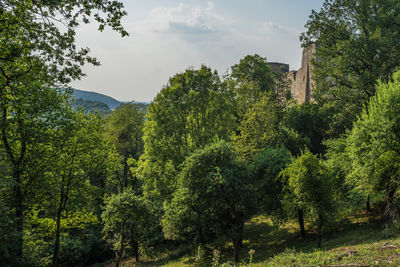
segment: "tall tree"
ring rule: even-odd
[[[171,78],[167,86],[163,88],[148,108],[144,131],[144,140],[145,152],[139,164],[138,172],[144,181],[144,190],[162,198],[169,197],[174,190],[177,181],[176,176],[179,171],[180,165],[191,152],[203,146],[216,138],[229,139],[234,127],[234,121],[230,91],[222,84],[216,71],[212,71],[209,67],[203,66],[199,70],[189,69]]]
[[[38,165],[32,165],[33,158],[43,156],[43,146],[39,145],[40,142],[48,143],[51,138],[46,139],[47,130],[57,127],[57,119],[62,119],[62,108],[66,104],[56,90],[52,89],[56,84],[65,83],[82,76],[81,65],[87,62],[98,65],[98,61],[89,55],[89,48],[78,48],[75,43],[75,31],[81,22],[89,23],[91,18],[98,22],[99,30],[103,30],[105,26],[109,26],[123,35],[128,35],[119,22],[126,13],[122,10],[123,6],[119,1],[103,0],[75,1],[71,0],[63,1],[43,1],[29,0],[25,1],[5,0],[0,2],[0,100],[1,112],[0,116],[1,138],[1,145],[5,148],[8,163],[12,169],[12,195],[15,213],[15,225],[19,234],[16,240],[16,249],[13,256],[18,259],[22,259],[23,247],[23,233],[24,201],[25,187],[30,185],[30,180],[34,179],[46,163],[45,159]]]
[[[232,66],[230,75],[229,75],[227,80],[228,86],[233,91],[235,96],[236,111],[239,121],[245,112],[250,108],[264,95],[267,95],[273,99],[278,103],[283,104],[283,101],[287,99],[289,87],[282,73],[274,73],[268,63],[266,58],[262,57],[257,54],[252,55],[248,55],[241,59],[239,63]]]
[[[283,214],[282,211],[281,201],[284,183],[282,181],[279,177],[280,172],[287,167],[291,159],[290,154],[287,150],[280,148],[269,147],[257,154],[247,166],[248,175],[251,185],[254,189],[258,207],[263,211],[270,215],[275,215],[278,217]]]
[[[122,159],[121,161],[122,165],[122,174],[119,170],[116,173],[117,178],[121,191],[129,185],[128,177],[131,176],[129,168],[128,159],[133,159],[137,161],[143,152],[144,148],[143,136],[144,118],[144,111],[133,103],[126,103],[116,108],[107,118],[107,136],[110,141],[115,147]]]
[[[400,47],[396,44],[400,43],[400,26],[398,22],[400,18],[400,2],[390,0],[326,0],[319,12],[313,10],[305,27],[307,31],[303,33],[300,38],[304,47],[315,41],[318,45],[314,67],[314,78],[316,82],[316,87],[313,97],[318,103],[323,104],[324,108],[331,112],[331,135],[336,137],[344,132],[344,128],[351,128],[352,123],[370,97],[375,95],[375,84],[378,78],[384,81],[389,80],[400,60]]]
[[[127,248],[129,247],[134,250],[136,262],[139,262],[139,246],[149,243],[149,238],[156,229],[158,225],[152,221],[152,216],[146,205],[144,200],[136,196],[134,191],[130,188],[127,188],[124,192],[110,196],[106,201],[105,209],[102,215],[104,223],[104,227],[103,231],[106,239],[113,244],[116,255],[116,266],[118,267],[126,254]]]
[[[15,213],[15,224],[18,234],[16,241],[14,258],[21,259],[22,254],[23,236],[22,237],[24,227],[23,218],[25,209],[24,204],[26,197],[30,192],[30,187],[34,183],[41,177],[43,172],[50,166],[49,161],[51,157],[49,147],[54,139],[54,130],[61,122],[64,112],[64,108],[62,98],[55,90],[48,88],[42,88],[42,83],[33,82],[26,80],[27,76],[24,76],[23,83],[29,83],[29,90],[24,90],[25,95],[17,94],[14,90],[6,91],[2,91],[3,95],[0,96],[1,115],[0,121],[1,133],[1,144],[4,148],[6,152],[6,163],[10,168],[9,183],[12,194],[9,203]]]
[[[256,155],[269,147],[280,146],[285,148],[295,155],[299,154],[301,151],[309,141],[305,136],[301,136],[298,132],[284,125],[284,118],[285,110],[272,97],[263,94],[246,112],[243,116],[238,127],[238,133],[235,137],[234,142],[237,151],[241,160],[249,161]]]
[[[285,198],[284,203],[288,210],[294,210],[298,211],[299,224],[303,235],[305,234],[303,217],[305,211],[311,214],[317,222],[317,247],[321,247],[322,228],[334,210],[333,194],[331,189],[332,179],[331,175],[329,171],[317,156],[306,150],[301,156],[294,158],[291,164],[281,172],[281,176],[285,179],[287,193]]]
[[[348,137],[347,146],[347,150],[352,161],[352,171],[349,176],[350,181],[362,192],[371,193],[378,193],[384,196],[386,203],[385,215],[387,219],[392,219],[399,220],[400,205],[396,196],[398,189],[400,168],[399,164],[400,148],[400,138],[399,134],[400,124],[400,70],[393,75],[393,81],[385,83],[381,81],[378,83],[376,96],[372,97],[368,105],[364,109]]]
[[[166,212],[163,218],[163,224],[164,232],[167,237],[174,238],[189,229],[197,233],[199,243],[204,243],[207,239],[206,233],[215,233],[224,235],[228,237],[232,240],[234,247],[234,256],[235,262],[239,262],[239,255],[245,220],[251,216],[255,209],[254,197],[252,191],[243,175],[245,174],[244,169],[238,162],[230,146],[225,142],[219,141],[195,152],[186,159],[179,177],[179,184],[177,189],[171,202],[166,202]],[[181,227],[181,219],[190,223],[185,227]]]
[[[314,103],[306,103],[299,105],[289,105],[285,111],[283,115],[283,124],[289,129],[295,131],[304,142],[302,147],[307,147],[312,153],[317,154],[322,154],[326,151],[323,144],[323,140],[327,134],[328,129],[328,125],[327,120],[328,115],[323,113],[319,105]]]
[[[107,163],[107,150],[101,150],[103,140],[98,137],[103,128],[102,123],[104,123],[101,117],[93,114],[85,114],[72,111],[63,118],[68,120],[64,125],[58,125],[57,133],[57,137],[59,141],[52,144],[54,158],[51,166],[46,174],[50,180],[48,184],[52,191],[46,193],[53,196],[53,200],[56,212],[56,227],[52,266],[59,266],[60,237],[62,233],[61,222],[62,219],[68,217],[66,214],[73,212],[77,207],[84,211],[87,210],[92,212],[95,207],[88,204],[88,198],[84,197],[90,186],[90,176],[87,174],[97,172],[91,168],[97,169],[96,162],[100,160]],[[87,203],[83,209],[82,203]]]

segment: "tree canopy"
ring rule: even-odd
[[[361,111],[363,106],[375,93],[375,85],[377,80],[388,81],[398,65],[400,58],[400,48],[397,44],[400,40],[399,30],[400,26],[398,22],[400,18],[400,3],[396,1],[364,0],[326,0],[320,11],[312,11],[308,21],[305,26],[307,30],[301,36],[302,45],[305,46],[313,42],[317,43],[316,61],[314,59],[314,78],[316,82],[316,87],[313,97],[319,103],[332,113],[331,125],[332,135],[336,137],[343,132],[345,128],[351,128],[352,122]]]
[[[179,170],[179,166],[191,152],[205,145],[215,138],[229,139],[234,128],[234,119],[230,93],[222,83],[216,71],[212,71],[209,67],[203,66],[198,70],[188,69],[183,73],[177,74],[171,78],[167,86],[163,88],[148,108],[144,130],[144,141],[145,151],[140,163],[139,172],[150,190],[155,190],[165,197],[170,195],[176,185],[176,175]]]
[[[399,208],[394,196],[398,190],[399,176],[399,166],[400,138],[399,134],[400,124],[400,70],[393,75],[393,80],[386,83],[382,81],[378,83],[376,96],[372,97],[368,105],[364,109],[358,120],[354,124],[353,130],[349,133],[348,140],[348,151],[353,163],[350,176],[359,189],[369,192],[376,192],[383,193],[386,197],[388,216],[396,218],[399,216]]]

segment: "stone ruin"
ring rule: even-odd
[[[289,71],[289,65],[281,63],[273,62],[268,62],[273,72],[280,72],[287,73],[289,79],[291,83],[291,88],[290,88],[293,98],[297,100],[299,104],[312,101],[311,93],[315,87],[315,82],[312,78],[313,74],[313,67],[311,61],[315,55],[316,48],[317,48],[316,44],[313,44],[304,48],[302,54],[302,59],[301,68],[296,71],[296,70]]]

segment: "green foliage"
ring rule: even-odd
[[[1,204],[0,209],[0,261],[2,264],[11,266],[14,265],[22,264],[21,259],[17,259],[13,258],[13,253],[14,255],[16,249],[16,245],[14,241],[18,236],[18,234],[14,226],[14,222],[13,217],[9,209]]]
[[[364,208],[364,205],[373,194],[365,191],[355,189],[356,185],[349,179],[349,175],[352,171],[352,160],[348,152],[347,145],[347,135],[344,135],[338,138],[326,140],[323,144],[327,147],[325,156],[326,158],[325,164],[334,176],[334,178],[331,185],[335,200],[340,207],[339,212],[343,213],[344,212],[348,212],[348,209],[353,210],[360,210],[360,207]]]
[[[91,255],[96,255],[95,249],[99,249],[99,247],[104,246],[101,241],[101,237],[96,240],[96,233],[94,230],[98,222],[97,217],[91,212],[77,211],[79,212],[71,213],[61,219],[61,228],[63,232],[60,239],[60,243],[59,264],[63,266],[70,265],[80,265],[93,263],[97,260]],[[55,218],[46,217],[46,211],[36,208],[32,208],[26,216],[26,223],[28,226],[25,233],[25,244],[24,251],[28,262],[33,266],[43,266],[50,265],[52,261],[53,247],[56,230],[56,222]],[[100,251],[104,252],[106,248],[101,248]],[[102,256],[97,254],[100,259]]]
[[[400,58],[398,21],[400,8],[398,1],[359,0],[326,0],[321,12],[313,11],[302,38],[303,46],[317,41],[317,57],[314,63],[317,88],[313,97],[318,102],[299,105],[291,103],[286,74],[273,73],[265,58],[258,55],[248,55],[231,68],[231,72],[222,81],[217,72],[205,66],[195,70],[191,68],[172,77],[146,110],[146,104],[125,103],[103,118],[99,113],[85,113],[72,110],[71,90],[57,90],[66,83],[83,76],[82,65],[86,63],[99,64],[86,47],[80,50],[75,43],[76,28],[81,24],[97,21],[100,31],[109,26],[123,36],[128,35],[119,22],[125,14],[121,2],[112,0],[62,1],[7,0],[0,4],[0,263],[7,266],[87,265],[110,258],[113,249],[117,256],[117,265],[127,256],[135,254],[136,259],[163,241],[162,247],[200,243],[197,264],[208,264],[206,242],[226,242],[226,236],[232,241],[237,264],[242,245],[249,245],[243,234],[246,223],[257,211],[271,216],[263,225],[263,237],[280,236],[278,227],[273,231],[269,225],[270,219],[289,219],[296,211],[304,231],[303,215],[311,222],[317,222],[317,234],[320,239],[322,227],[335,221],[332,216],[338,206],[342,209],[356,207],[360,201],[370,197],[385,199],[387,216],[399,219],[400,128],[400,70],[391,77]],[[310,255],[301,254],[307,264],[332,263],[319,250]],[[348,134],[342,135],[371,96],[370,101]],[[274,259],[272,263],[294,263],[295,254],[288,251],[288,259]],[[250,265],[260,257],[251,250]],[[221,261],[219,252],[213,255],[215,266]],[[279,248],[286,245],[275,239],[271,244]],[[375,90],[374,84],[377,78],[381,79]],[[320,160],[316,155],[323,155],[327,161]]]
[[[273,91],[274,77],[271,69],[265,58],[262,57],[257,54],[252,55],[248,55],[241,59],[239,63],[231,67],[231,74],[232,78],[236,79],[240,83],[245,83],[250,81],[256,83],[257,88],[262,92]]]
[[[325,136],[325,132],[327,131],[328,124],[326,121],[326,115],[321,112],[319,105],[312,103],[305,103],[300,105],[293,105],[289,106],[285,112],[284,117],[284,125],[289,129],[291,129],[297,133],[301,138],[300,140],[304,142],[301,148],[307,147],[312,153],[317,154],[321,154],[324,152],[324,148],[322,142]]]
[[[303,154],[298,157],[293,159],[292,163],[285,169],[281,172],[281,176],[286,186],[283,201],[283,205],[288,214],[297,212],[298,220],[303,238],[305,237],[304,222],[304,214],[309,216],[317,222],[317,248],[321,246],[322,227],[332,220],[332,216],[336,208],[332,189],[332,182],[333,176],[329,170],[318,157],[307,150]]]
[[[350,179],[357,187],[361,191],[369,193],[383,193],[386,199],[388,215],[393,216],[397,219],[398,213],[397,200],[395,196],[398,189],[400,168],[399,163],[400,140],[399,136],[400,122],[400,70],[393,75],[393,81],[385,83],[381,82],[378,83],[376,96],[372,97],[369,103],[365,108],[359,118],[354,124],[353,129],[349,134],[347,147],[349,155],[352,161],[352,170],[350,174]]]
[[[292,163],[285,169],[281,173],[282,178],[285,179],[287,194],[284,204],[290,208],[296,207],[312,213],[311,214],[324,217],[329,218],[333,211],[334,207],[331,186],[331,175],[328,169],[324,166],[323,162],[310,152],[306,150],[302,155],[297,158],[293,159]]]
[[[127,188],[122,193],[110,196],[106,201],[106,205],[102,217],[104,224],[103,232],[107,241],[114,245],[113,247],[117,254],[117,262],[125,257],[128,247],[134,250],[134,251],[138,260],[139,246],[145,246],[152,243],[151,242],[157,234],[157,225],[153,219],[151,214],[146,206],[144,201],[135,195],[133,189]]]
[[[251,179],[251,184],[255,190],[257,198],[257,203],[261,210],[268,214],[277,215],[281,213],[281,201],[283,186],[282,182],[278,177],[281,171],[289,164],[291,159],[288,151],[280,148],[274,148],[270,147],[255,156],[253,160],[249,163],[247,168],[248,170],[249,179]]]
[[[234,120],[230,93],[221,82],[217,72],[203,65],[199,70],[188,69],[183,73],[177,74],[171,78],[167,86],[163,88],[148,108],[144,131],[145,153],[139,164],[139,174],[144,180],[146,191],[161,195],[163,199],[169,197],[173,191],[177,181],[176,175],[179,170],[179,166],[191,152],[205,145],[215,138],[229,139],[234,126]]]
[[[267,148],[273,146],[281,146],[285,148],[295,155],[299,154],[302,149],[309,143],[309,139],[307,137],[299,135],[295,130],[284,125],[284,108],[270,97],[265,95],[259,98],[246,112],[243,116],[238,127],[239,134],[235,137],[234,143],[241,160],[245,161],[249,161],[257,154]]]
[[[250,160],[255,155],[269,146],[277,145],[279,137],[279,126],[280,116],[278,107],[269,97],[265,96],[257,101],[244,115],[239,127],[240,134],[235,138],[235,146],[242,159]]]
[[[243,115],[263,96],[267,96],[280,105],[283,105],[285,101],[290,98],[290,93],[288,83],[284,73],[273,73],[266,59],[256,54],[252,55],[248,55],[241,59],[239,63],[231,67],[231,73],[227,80],[228,87],[234,92],[236,109],[235,112],[239,120],[241,120]]]
[[[45,72],[50,81],[59,81],[64,83],[82,76],[81,66],[87,62],[98,66],[99,62],[95,58],[88,56],[89,48],[79,49],[76,45],[76,28],[81,24],[88,24],[92,18],[99,24],[99,30],[103,30],[107,25],[124,36],[128,34],[121,25],[120,19],[127,14],[122,10],[123,6],[119,1],[99,0],[91,0],[82,2],[70,0],[60,2],[38,1],[29,0],[25,1],[6,0],[1,3],[0,7],[1,33],[0,42],[2,78],[9,77],[11,82],[17,77],[34,72],[31,64],[33,59],[42,62],[46,62]]]
[[[399,1],[361,0],[326,0],[319,12],[313,10],[305,27],[307,31],[301,35],[303,47],[313,42],[317,43],[316,59],[313,63],[315,67],[313,77],[316,81],[316,89],[313,96],[318,103],[323,105],[324,109],[331,114],[330,129],[331,136],[336,137],[343,133],[346,128],[351,128],[352,123],[370,97],[375,94],[375,84],[377,80],[388,81],[395,69],[399,65],[400,55],[400,47],[396,44],[400,43],[400,27],[398,23],[400,16],[400,5]]]
[[[72,133],[72,137],[66,140],[62,139],[74,123],[70,113],[68,96],[71,92],[52,89],[70,81],[83,76],[81,66],[86,63],[99,64],[97,60],[89,55],[89,48],[79,49],[75,43],[75,30],[82,23],[89,23],[91,17],[98,22],[100,31],[107,25],[124,36],[128,34],[120,24],[120,19],[126,14],[122,9],[122,4],[117,1],[102,0],[98,1],[22,1],[8,0],[0,2],[0,151],[5,152],[4,162],[7,182],[0,184],[6,186],[4,198],[5,207],[14,213],[12,233],[16,233],[13,243],[14,249],[8,257],[23,262],[24,240],[24,214],[28,208],[37,203],[53,208],[57,199],[48,199],[47,195],[58,192],[62,196],[77,185],[65,176],[66,168],[76,164],[69,164],[67,155],[76,136]],[[76,170],[71,167],[69,178],[78,173],[82,173],[82,169]],[[53,188],[43,186],[49,184],[58,184]],[[53,174],[58,174],[53,181],[50,180]],[[58,171],[63,169],[64,179]],[[61,204],[59,210],[66,209]],[[65,149],[60,145],[65,142]],[[57,160],[66,160],[58,163]]]
[[[228,82],[229,86],[232,87],[235,94],[236,107],[239,118],[255,103],[262,94],[272,95],[274,88],[274,77],[272,71],[265,58],[264,58],[256,54],[254,55],[249,55],[241,59],[239,63],[231,67],[231,73]]]
[[[82,109],[86,112],[90,112],[95,113],[93,112],[98,112],[103,115],[105,115],[111,113],[111,109],[104,103],[96,101],[86,100],[79,98],[77,99],[75,99],[73,105],[75,109],[84,108]]]
[[[180,236],[182,232],[186,232],[196,233],[198,243],[203,243],[210,238],[210,234],[226,235],[231,238],[235,245],[235,250],[239,249],[237,246],[242,234],[245,220],[251,216],[255,209],[254,197],[250,188],[247,182],[244,178],[244,170],[237,161],[230,147],[227,143],[219,141],[195,152],[191,156],[186,159],[179,177],[179,185],[177,190],[174,194],[171,204],[167,202],[165,208],[166,212],[162,220],[163,229],[166,236],[172,238]],[[185,221],[186,228],[181,228],[182,223],[179,223],[180,218]]]
[[[136,186],[137,184],[136,178],[130,169],[136,167],[136,162],[142,154],[144,150],[143,133],[145,111],[138,106],[134,102],[123,104],[118,107],[107,117],[106,134],[106,138],[114,147],[118,153],[120,158],[121,166],[118,170],[115,171],[115,177],[109,181],[113,184],[116,184],[120,191],[129,186]]]
[[[144,113],[138,106],[133,103],[127,103],[121,105],[112,112],[107,118],[107,134],[111,141],[116,147],[118,152],[125,157],[130,157],[138,160],[140,156],[143,152],[143,141],[142,141],[144,121]]]

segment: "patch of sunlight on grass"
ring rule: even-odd
[[[306,223],[307,236],[304,240],[300,236],[298,224],[296,220],[289,221],[277,227],[270,218],[263,215],[256,216],[244,224],[243,247],[240,254],[241,262],[237,267],[248,267],[250,259],[248,253],[250,249],[255,250],[251,267],[272,266],[310,266],[356,264],[360,266],[400,266],[400,234],[399,230],[391,231],[386,231],[382,224],[373,214],[359,213],[348,217],[331,228],[327,227],[323,235],[321,250],[316,250],[315,226]],[[202,265],[195,264],[195,251],[191,251],[189,246],[184,253],[171,250],[164,253],[159,258],[147,263],[129,266],[164,266],[169,267],[192,266],[212,266],[213,249],[218,249],[221,253],[220,266],[232,266],[233,252],[232,242],[225,238],[219,238],[211,244],[206,244],[205,255]]]

